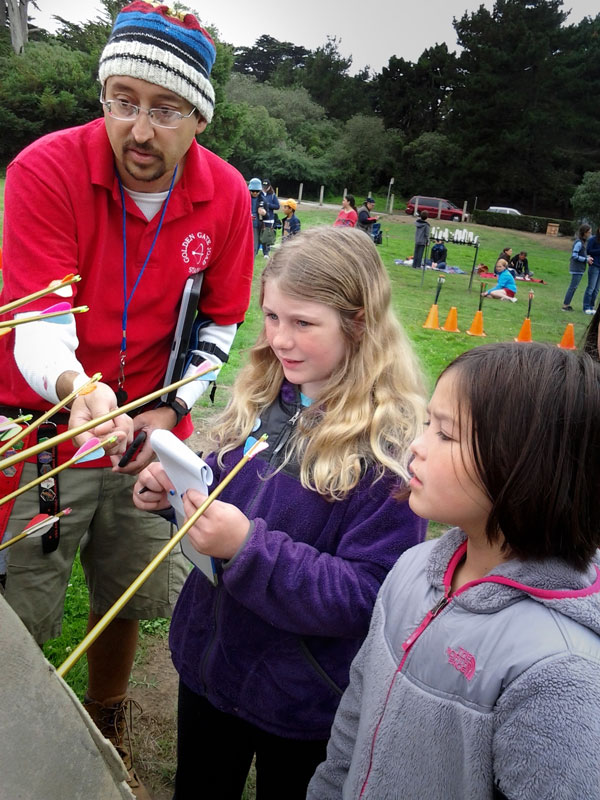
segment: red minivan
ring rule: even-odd
[[[467,222],[469,217],[468,214],[463,215],[462,209],[445,199],[441,198],[426,196],[414,196],[409,201],[406,208],[406,214],[410,215],[414,214],[416,204],[418,199],[418,211],[427,211],[430,218],[437,218],[439,205],[441,202],[441,219],[446,220]]]

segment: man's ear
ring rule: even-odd
[[[195,133],[197,135],[201,134],[206,128],[208,123],[207,122],[204,118],[200,117],[199,116],[198,120]]]

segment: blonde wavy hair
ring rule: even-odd
[[[275,281],[280,292],[295,298],[323,304],[339,312],[341,334],[346,342],[346,354],[312,405],[303,410],[289,443],[285,461],[298,458],[302,485],[332,499],[342,499],[356,486],[367,467],[375,468],[375,479],[379,479],[386,469],[407,479],[408,445],[420,431],[425,415],[425,394],[420,366],[405,332],[393,314],[390,303],[391,291],[388,276],[374,244],[364,232],[348,228],[314,228],[285,242],[273,254],[262,274],[260,300],[262,306],[265,283]],[[268,343],[263,329],[255,345],[251,348],[249,362],[239,373],[234,385],[232,401],[208,431],[210,442],[218,452],[221,465],[223,455],[245,442],[262,411],[276,401],[284,376],[283,368]]]

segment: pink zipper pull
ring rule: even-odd
[[[426,628],[429,624],[446,606],[450,602],[450,598],[448,594],[444,594],[428,612],[420,624],[402,645],[402,649],[406,652]]]

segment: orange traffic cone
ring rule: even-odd
[[[426,320],[422,328],[435,329],[439,329],[438,312],[438,308],[437,304],[433,304],[430,309]]]
[[[441,329],[447,332],[460,332],[457,326],[457,307],[451,307],[449,311],[445,322]]]
[[[480,310],[478,310],[475,315],[470,328],[467,330],[467,334],[473,336],[486,336],[483,330],[483,312]]]
[[[531,320],[528,316],[524,321],[519,332],[518,337],[515,338],[514,341],[519,342],[532,342]]]
[[[577,349],[575,345],[574,328],[574,323],[567,323],[566,327],[560,342],[557,346],[563,349],[573,350]]]

